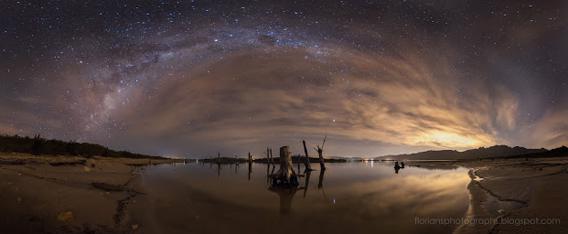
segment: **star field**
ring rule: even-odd
[[[227,154],[259,153],[268,145],[290,144],[295,151],[301,138],[315,144],[328,134],[330,155],[376,155],[442,148],[461,149],[498,144],[522,145],[532,147],[555,147],[568,143],[567,124],[568,71],[567,20],[563,13],[568,6],[562,1],[360,1],[9,1],[0,4],[0,134],[41,135],[48,137],[99,143],[116,148],[152,154],[208,155],[220,151]]]

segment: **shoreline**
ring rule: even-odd
[[[184,159],[147,159],[63,156],[38,156],[13,153],[15,154],[0,154],[0,200],[3,208],[0,213],[3,218],[0,222],[0,232],[13,233],[61,232],[70,233],[94,232],[99,233],[134,233],[143,231],[144,224],[134,223],[129,214],[130,205],[143,201],[138,196],[144,195],[143,188],[138,185],[141,175],[147,166],[178,163]],[[452,233],[489,233],[518,232],[522,230],[539,233],[564,231],[568,233],[568,211],[557,208],[568,204],[568,188],[564,185],[568,178],[568,158],[540,158],[531,160],[521,159],[513,159],[443,162],[407,162],[408,167],[418,167],[426,169],[444,169],[467,168],[470,181],[467,186],[470,199],[468,209],[462,217],[469,220],[476,219],[515,219],[558,218],[562,223],[553,225],[474,224],[458,225]]]
[[[40,232],[59,233],[83,233],[87,232],[102,233],[131,233],[138,227],[125,225],[128,206],[136,196],[143,194],[137,191],[132,184],[146,166],[180,162],[176,159],[151,159],[93,157],[65,156],[32,155],[15,153],[9,154],[0,154],[0,175],[2,179],[0,183],[0,199],[3,208],[0,213],[3,218],[0,222],[0,232],[7,233],[36,233]]]
[[[502,207],[507,205],[502,203],[512,202],[516,203],[520,203],[521,206],[514,208],[517,209],[527,205],[528,202],[514,199],[503,198],[486,188],[479,182],[485,179],[475,174],[477,169],[473,168],[468,170],[468,174],[471,180],[467,187],[469,193],[470,201],[468,209],[462,218],[465,220],[482,220],[486,221],[489,219],[493,219],[498,220],[505,217],[509,214],[502,209],[494,208],[497,207]],[[452,232],[455,234],[484,233],[494,233],[497,224],[471,224],[462,223]],[[484,205],[484,203],[499,203],[492,207],[489,205]]]
[[[508,159],[455,163],[469,169],[470,182],[467,187],[470,194],[470,205],[464,217],[470,221],[474,220],[482,223],[474,224],[462,224],[453,231],[457,234],[480,233],[497,233],[508,232],[517,233],[528,229],[532,233],[564,232],[568,230],[568,212],[563,210],[555,209],[555,207],[568,205],[568,190],[563,182],[568,181],[568,158],[558,157],[559,158],[525,159]],[[556,191],[550,191],[550,184],[555,184]],[[544,222],[556,222],[554,223],[536,223],[538,219]],[[561,198],[563,199],[550,199],[550,197]]]

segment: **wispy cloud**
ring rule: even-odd
[[[252,145],[260,145],[278,141],[293,142],[304,136],[315,139],[325,133],[338,139],[367,141],[384,144],[423,148],[470,148],[506,142],[499,133],[515,128],[518,101],[507,89],[497,84],[490,86],[481,82],[472,81],[463,89],[457,78],[460,74],[453,69],[451,63],[436,57],[435,53],[408,51],[394,55],[382,55],[346,49],[336,45],[327,47],[325,57],[304,49],[282,49],[276,53],[265,51],[272,48],[257,48],[244,51],[179,72],[188,78],[166,80],[159,84],[161,88],[154,97],[121,117],[128,120],[129,137],[143,136],[158,140],[169,139],[175,142],[187,142],[188,148],[200,152],[208,152],[203,146],[215,142],[221,142],[226,148],[241,150]],[[347,153],[351,147],[345,144],[344,150],[336,153]]]

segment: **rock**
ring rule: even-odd
[[[74,217],[72,212],[70,211],[66,211],[59,213],[57,216],[57,218],[59,221],[66,222],[73,220]]]

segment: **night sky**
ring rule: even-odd
[[[327,134],[326,155],[374,156],[434,149],[463,149],[500,144],[553,148],[568,143],[568,1],[467,1],[449,0],[417,1],[141,1],[66,0],[24,1],[0,0],[0,133],[26,135],[40,134],[45,137],[99,143],[114,148],[149,154],[194,156],[214,155],[217,151],[230,155],[252,152],[258,155],[268,146],[290,145],[294,154],[300,152],[301,139],[306,139],[310,145],[319,144]]]

